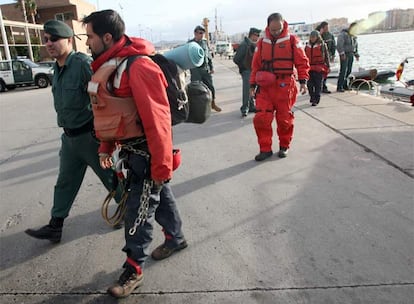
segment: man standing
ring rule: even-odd
[[[246,117],[249,112],[254,113],[255,111],[254,99],[250,95],[249,88],[250,90],[250,84],[251,64],[253,57],[254,51],[256,47],[256,43],[259,37],[261,30],[256,28],[252,27],[249,31],[248,37],[245,37],[243,41],[241,42],[233,59],[234,63],[238,66],[240,73],[242,77],[242,105],[240,109],[241,111],[242,117]]]
[[[111,192],[116,186],[116,174],[111,170],[105,170],[100,167],[99,160],[97,153],[99,145],[94,135],[93,122],[93,114],[90,108],[90,99],[86,88],[92,73],[90,66],[91,59],[87,55],[80,53],[75,53],[72,48],[73,32],[71,28],[63,22],[55,20],[49,20],[44,25],[44,40],[46,48],[51,57],[55,58],[54,72],[52,89],[54,100],[54,106],[57,113],[57,120],[58,126],[63,128],[64,132],[61,137],[61,147],[59,155],[60,160],[59,167],[59,173],[54,190],[54,198],[51,213],[51,219],[48,225],[44,226],[37,230],[28,229],[24,232],[35,238],[48,240],[54,243],[60,243],[64,219],[68,216],[72,205],[79,190],[88,166],[92,168],[107,189]],[[120,201],[121,194],[118,190],[117,201]]]
[[[340,72],[338,77],[337,86],[337,92],[342,92],[349,89],[348,81],[348,77],[352,70],[354,56],[358,62],[359,58],[356,31],[357,25],[356,21],[350,24],[349,29],[343,29],[337,38],[337,50],[339,54],[340,58]]]
[[[154,221],[158,222],[163,228],[166,240],[152,252],[152,259],[159,260],[166,258],[175,252],[188,247],[181,229],[182,223],[169,182],[172,177],[173,158],[171,117],[169,103],[166,92],[167,82],[160,67],[148,56],[155,52],[154,45],[143,39],[125,36],[125,25],[118,13],[112,10],[104,10],[95,12],[84,18],[82,23],[86,25],[87,42],[94,59],[92,66],[94,73],[88,87],[94,113],[96,133],[101,142],[99,152],[101,165],[104,169],[112,166],[111,155],[116,145],[121,148],[120,157],[125,160],[128,171],[129,194],[126,203],[125,226],[125,245],[122,250],[126,253],[126,260],[123,265],[124,269],[116,284],[108,288],[108,292],[116,298],[126,297],[141,284],[143,277],[143,266],[148,254],[148,248],[151,243]]]
[[[204,60],[202,65],[196,68],[190,69],[191,77],[191,81],[202,81],[210,90],[212,94],[212,109],[219,112],[223,109],[216,105],[215,98],[215,89],[213,83],[212,75],[214,72],[213,64],[211,54],[207,42],[204,38],[205,30],[203,26],[197,25],[194,30],[194,38],[189,41],[189,42],[193,41],[199,44],[203,48],[204,52]]]
[[[322,38],[326,45],[329,53],[329,62],[333,64],[335,56],[336,48],[336,44],[335,39],[333,35],[329,30],[329,26],[328,22],[324,21],[315,29],[319,31],[322,37]],[[322,92],[325,93],[331,93],[328,89],[326,83],[327,79],[327,75],[324,76],[323,83]]]
[[[291,110],[296,101],[297,91],[296,81],[294,71],[296,68],[300,86],[300,90],[303,95],[307,92],[306,83],[309,78],[309,62],[302,47],[298,37],[288,33],[288,23],[285,21],[280,13],[273,13],[268,18],[264,37],[258,40],[252,63],[252,70],[250,80],[251,87],[250,92],[253,97],[256,91],[256,113],[253,121],[260,149],[260,153],[256,155],[255,160],[262,161],[272,156],[272,138],[273,132],[272,127],[272,123],[274,116],[276,117],[277,129],[277,133],[279,137],[279,149],[278,156],[282,158],[286,157],[289,149],[293,134],[294,123],[294,116]]]

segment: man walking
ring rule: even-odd
[[[251,87],[250,92],[252,97],[256,92],[256,113],[253,121],[258,140],[260,151],[255,157],[255,161],[262,161],[272,156],[272,138],[273,134],[272,123],[274,117],[276,118],[277,128],[277,133],[279,137],[279,149],[278,156],[283,159],[287,156],[293,134],[294,123],[294,116],[291,110],[296,101],[297,93],[296,81],[294,71],[296,68],[300,86],[300,90],[303,95],[307,92],[306,83],[309,78],[309,62],[301,45],[298,37],[288,33],[288,23],[285,21],[280,13],[273,13],[268,18],[264,37],[259,39],[252,63],[252,70],[250,80]]]
[[[54,191],[53,205],[49,224],[37,230],[28,229],[24,232],[35,238],[48,240],[54,243],[61,241],[63,223],[69,212],[79,190],[88,166],[92,168],[107,189],[111,192],[116,186],[116,175],[112,170],[100,168],[98,154],[99,145],[94,135],[93,120],[93,114],[90,108],[90,100],[86,88],[92,73],[90,66],[91,59],[87,55],[73,52],[72,43],[74,34],[71,28],[63,22],[55,20],[49,20],[44,25],[44,40],[46,48],[51,57],[55,58],[54,72],[52,89],[55,109],[57,113],[57,122],[64,132],[61,137],[61,146],[59,154],[59,172]],[[121,194],[119,189],[115,200],[120,201]]]
[[[84,18],[82,23],[86,25],[87,44],[91,50],[94,59],[92,66],[94,73],[88,87],[95,118],[96,135],[102,140],[99,150],[101,167],[106,168],[112,167],[111,155],[116,146],[121,148],[120,155],[129,171],[127,178],[130,190],[126,202],[125,227],[125,245],[122,250],[126,253],[126,260],[123,264],[124,270],[116,283],[108,288],[108,292],[116,298],[126,297],[143,282],[143,267],[149,253],[148,249],[152,239],[153,225],[156,220],[163,228],[165,241],[152,252],[152,258],[156,260],[165,259],[175,252],[188,247],[181,228],[182,223],[169,182],[172,177],[173,159],[171,115],[166,90],[168,84],[161,69],[149,56],[155,52],[154,45],[143,39],[125,36],[125,25],[118,13],[112,10],[104,10],[95,12]]]
[[[203,38],[205,34],[205,28],[199,25],[194,28],[194,38],[189,41],[189,42],[193,41],[199,44],[203,48],[204,52],[204,60],[202,65],[198,67],[190,69],[191,77],[191,81],[202,81],[210,90],[212,94],[212,109],[219,112],[223,109],[216,105],[215,94],[215,88],[213,84],[212,74],[214,73],[214,69],[211,54],[206,40]]]
[[[261,30],[256,28],[252,27],[249,31],[248,37],[245,37],[243,41],[241,42],[233,59],[234,63],[238,66],[240,73],[242,77],[242,105],[240,109],[242,117],[246,117],[249,112],[254,114],[255,110],[254,99],[250,95],[250,83],[251,65],[255,48],[256,48],[256,43],[259,38]]]

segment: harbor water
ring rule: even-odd
[[[362,35],[358,35],[358,49],[360,56],[359,62],[354,61],[354,65],[359,65],[360,68],[369,69],[374,68],[379,71],[384,70],[390,70],[395,72],[401,61],[408,57],[412,57],[405,66],[401,79],[406,81],[414,78],[414,30],[412,31],[396,32]],[[389,78],[390,81],[396,81],[395,75],[394,77]]]

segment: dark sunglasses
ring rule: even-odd
[[[64,38],[57,36],[53,35],[49,37],[44,37],[44,43],[50,42],[49,41],[53,43],[61,39],[62,39]]]

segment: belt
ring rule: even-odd
[[[292,74],[275,74],[275,78],[278,79],[291,78],[292,76]]]
[[[90,121],[84,125],[78,128],[73,129],[67,128],[63,128],[65,135],[69,137],[74,137],[85,133],[90,132],[94,129],[93,120]]]

